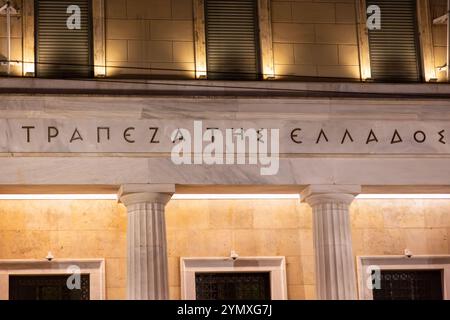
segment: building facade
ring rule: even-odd
[[[299,1],[255,0],[33,0],[6,2],[5,15],[0,15],[0,199],[0,299],[46,298],[87,299],[450,299],[450,88],[448,74],[447,0],[347,0]],[[66,291],[67,276],[81,285]]]

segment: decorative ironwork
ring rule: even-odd
[[[381,289],[373,289],[373,296],[374,300],[443,300],[442,279],[442,274],[440,270],[388,270],[384,271],[381,271]]]
[[[199,300],[271,300],[270,273],[266,272],[267,273],[197,273],[195,278],[196,280],[196,299]]]
[[[40,276],[28,275],[13,275],[9,277],[9,299],[12,300],[90,300],[90,279],[89,275],[81,275],[81,289],[75,289],[71,290],[67,286],[68,275],[44,275]]]

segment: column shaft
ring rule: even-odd
[[[132,300],[159,300],[168,299],[168,272],[166,235],[164,209],[165,204],[159,203],[136,203],[128,206],[128,224],[127,237],[128,253],[127,266],[128,284],[127,288],[128,298]]]
[[[175,185],[123,185],[119,192],[119,200],[126,206],[128,213],[127,238],[127,297],[131,300],[164,300],[169,299],[167,246],[165,216],[165,206],[175,191]]]
[[[327,300],[343,300],[356,299],[356,284],[354,260],[352,250],[352,245],[350,225],[348,207],[348,203],[336,202],[338,203],[326,203],[314,204],[313,209],[314,237],[316,272],[316,282],[318,299]]]
[[[351,229],[349,212],[349,208],[356,195],[361,192],[361,187],[352,185],[310,185],[302,193],[302,200],[310,205],[313,211],[313,228],[315,256],[316,288],[317,298],[321,300],[353,300],[357,299],[357,294],[355,264],[352,249]]]

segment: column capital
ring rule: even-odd
[[[312,206],[323,203],[347,203],[349,206],[356,196],[361,193],[361,186],[357,185],[310,185],[304,189],[301,193],[301,201],[307,203]]]
[[[175,184],[127,184],[121,186],[119,190],[118,195],[119,202],[127,206],[139,203],[160,203],[165,205],[170,199],[175,192]]]

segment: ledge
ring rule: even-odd
[[[415,98],[450,98],[450,84],[444,83],[425,83],[403,84],[381,83],[331,82],[299,82],[277,81],[220,81],[198,80],[145,80],[111,79],[64,80],[50,79],[24,78],[0,78],[0,94],[15,94],[19,93],[32,94],[80,94],[97,95],[184,96],[229,96],[272,97],[313,97],[382,98],[394,98],[398,97]]]

